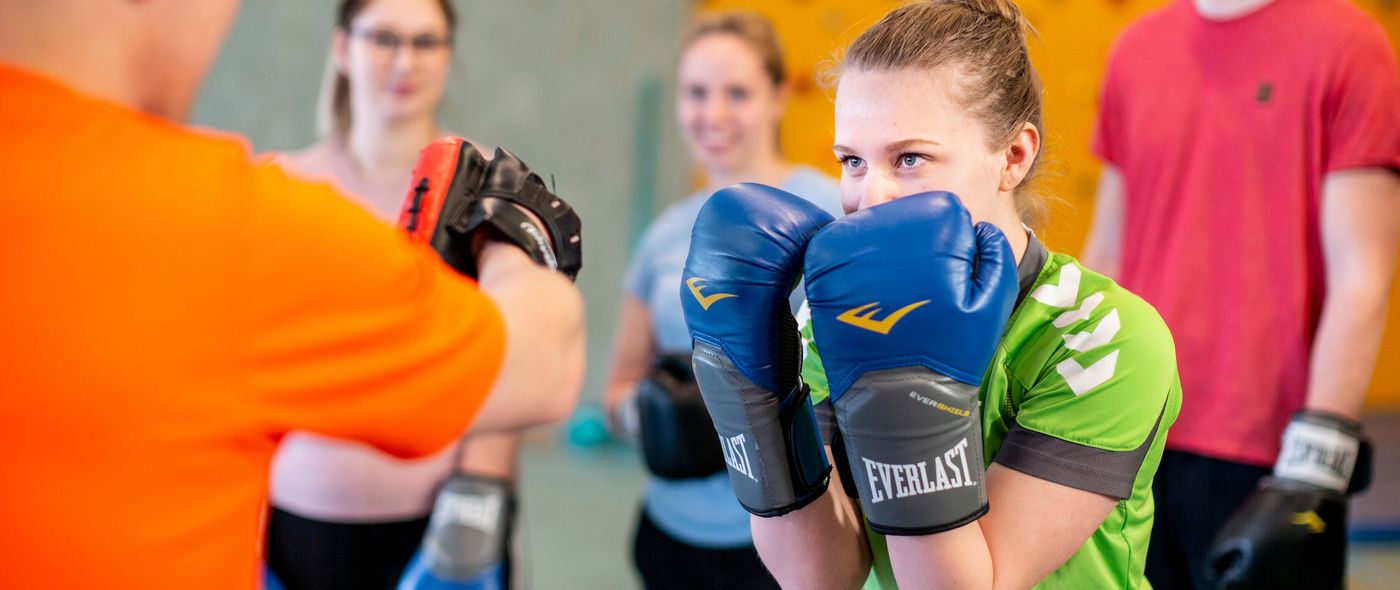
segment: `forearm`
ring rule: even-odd
[[[833,472],[831,485],[822,496],[805,507],[782,516],[766,518],[751,516],[751,526],[755,544],[766,566],[782,587],[812,589],[858,589],[868,577],[871,561],[870,549],[864,533],[863,522],[841,490],[839,481]]]
[[[1355,419],[1359,418],[1378,355],[1385,325],[1391,273],[1387,272],[1350,284],[1343,284],[1328,292],[1313,345],[1306,405],[1309,409],[1329,412]]]
[[[567,417],[577,401],[584,373],[585,347],[582,300],[576,288],[566,277],[533,264],[512,246],[492,244],[483,254],[480,286],[495,302],[503,318],[507,333],[505,358],[479,419],[473,426],[473,432],[507,430],[560,421]]]
[[[1121,174],[1111,166],[1105,165],[1101,175],[1095,199],[1095,208],[1091,224],[1080,258],[1081,262],[1085,267],[1112,278],[1118,278],[1120,270],[1120,258],[1124,212],[1124,189]]]
[[[458,467],[469,473],[494,477],[514,481],[518,473],[519,447],[523,435],[519,432],[508,432],[496,433],[492,432],[473,435],[466,439],[461,459]]]
[[[1081,262],[1086,268],[1115,279],[1119,276],[1120,262],[1117,239],[1106,236],[1102,230],[1094,229],[1088,234],[1081,257]]]
[[[651,316],[646,304],[631,295],[626,295],[619,319],[615,337],[613,356],[604,392],[604,405],[611,413],[646,374],[655,350],[653,341]]]
[[[985,474],[990,510],[973,524],[935,535],[907,537],[886,537],[896,577],[902,588],[995,588],[999,590],[1019,590],[1032,587],[1065,563],[1088,539],[1118,503],[1117,499],[1051,482],[993,463]]]
[[[1323,182],[1322,244],[1326,268],[1326,296],[1313,344],[1306,404],[1308,408],[1355,418],[1359,416],[1377,357],[1385,323],[1389,292],[1395,270],[1397,245],[1400,241],[1400,175],[1381,169],[1360,169],[1330,173]]]

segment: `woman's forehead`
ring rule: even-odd
[[[852,70],[843,74],[838,84],[835,103],[836,143],[842,145],[894,142],[917,138],[945,142],[950,136],[964,132],[972,116],[961,107],[955,96],[960,74],[948,67],[930,69],[905,69],[880,71]]]
[[[745,79],[756,76],[765,76],[760,56],[746,42],[734,35],[717,33],[700,36],[686,48],[681,57],[679,70],[682,77],[691,76],[702,76],[708,78]]]
[[[360,25],[402,29],[406,31],[439,31],[445,29],[447,25],[445,16],[437,0],[372,0],[355,18],[355,23]]]

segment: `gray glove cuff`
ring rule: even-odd
[[[438,491],[430,520],[422,545],[423,556],[434,575],[443,580],[469,580],[487,569],[507,562],[516,508],[514,486],[506,480],[457,472],[448,478]]]
[[[749,512],[762,517],[778,516],[802,508],[820,496],[828,486],[830,469],[805,384],[781,398],[748,381],[732,364],[727,355],[713,345],[696,340],[693,357],[696,379],[719,438],[725,461],[737,499]]]
[[[988,505],[984,479],[985,470],[978,388],[918,366],[867,372],[836,401],[836,417],[844,439],[850,469],[871,529],[886,535],[922,535],[942,532],[968,524],[986,513]]]

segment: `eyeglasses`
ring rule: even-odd
[[[451,46],[451,37],[428,34],[421,34],[410,37],[406,37],[390,31],[379,29],[357,29],[352,31],[353,36],[366,40],[372,44],[374,48],[388,54],[396,54],[401,47],[410,46],[415,53],[424,54],[434,53]]]

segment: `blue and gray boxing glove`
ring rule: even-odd
[[[725,462],[738,500],[749,512],[762,517],[778,516],[803,507],[820,496],[827,487],[830,469],[805,384],[800,379],[801,351],[797,325],[790,311],[788,298],[800,278],[807,241],[833,218],[810,202],[780,190],[756,184],[741,184],[715,192],[698,214],[680,288],[683,308],[694,346],[693,358],[696,380],[722,446]]]
[[[968,213],[953,194],[941,192],[909,196],[863,210],[830,224],[812,240],[806,252],[806,286],[816,346],[821,353],[851,474],[871,529],[887,535],[921,535],[941,532],[968,524],[987,512],[979,387],[1012,311],[1019,288],[1013,250],[1000,230],[987,223],[972,224]]]

